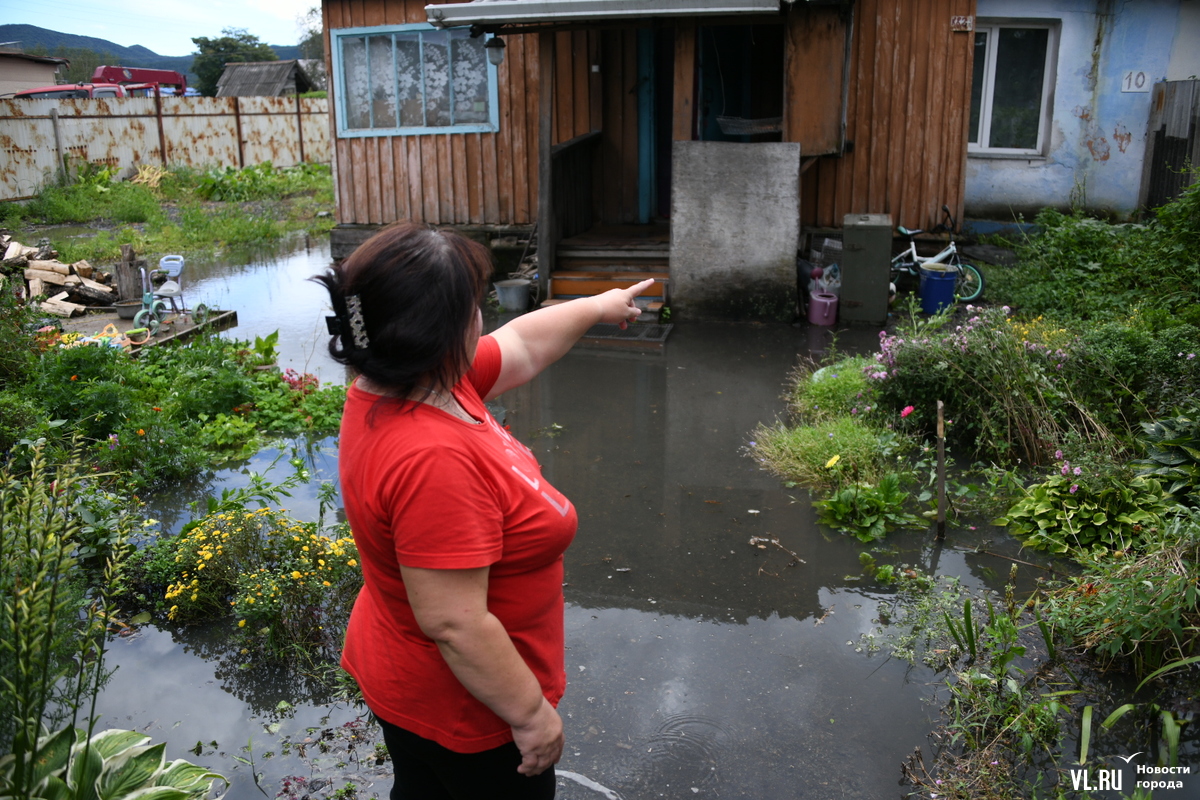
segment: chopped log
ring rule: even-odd
[[[69,302],[65,299],[68,293],[64,292],[54,297],[42,302],[40,305],[41,310],[54,315],[68,318],[82,314],[85,310],[84,306]]]
[[[19,242],[13,241],[6,246],[4,258],[6,260],[23,255],[22,251],[25,248]]]
[[[102,291],[85,285],[71,286],[68,291],[71,301],[85,305],[102,306],[112,305],[115,301],[115,295],[105,286]]]
[[[44,294],[45,290],[45,284],[41,279],[35,278],[28,281],[28,290],[31,297]]]
[[[33,269],[24,269],[24,276],[26,280],[39,279],[46,283],[61,286],[65,284],[70,276],[65,275],[52,271]]]
[[[71,265],[74,273],[85,278],[93,278],[95,270],[93,266],[86,260],[81,260]]]
[[[114,292],[113,288],[93,280],[88,277],[80,275],[81,285],[103,293],[108,294]]]
[[[29,260],[29,268],[56,272],[62,275],[71,275],[71,267],[56,260]]]
[[[20,254],[11,258],[6,258],[1,262],[4,267],[10,268],[23,269],[27,267],[28,263],[28,259]]]

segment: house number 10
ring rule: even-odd
[[[1122,80],[1121,88],[1121,92],[1127,93],[1150,92],[1151,88],[1151,82],[1149,76],[1143,71],[1135,71],[1131,70],[1126,72]]]

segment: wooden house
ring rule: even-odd
[[[670,284],[672,306],[695,318],[737,316],[791,318],[796,300],[796,255],[807,233],[839,228],[848,214],[890,214],[895,224],[928,227],[945,203],[961,217],[971,94],[975,0],[860,0],[837,2],[758,0],[503,0],[427,6],[417,0],[323,0],[335,157],[338,227],[333,233],[334,257],[343,256],[381,226],[402,218],[490,233],[537,227],[540,278],[547,297],[604,289],[594,272],[654,273]],[[582,274],[577,292],[567,283],[570,273]],[[497,66],[487,56],[504,53]]]

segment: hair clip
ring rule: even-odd
[[[370,343],[366,328],[359,295],[347,295],[345,300],[354,349],[367,349]]]
[[[340,318],[336,316],[326,316],[325,319],[328,333],[335,336],[342,334],[342,327]]]

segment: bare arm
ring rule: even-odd
[[[518,317],[492,333],[500,347],[502,360],[501,373],[486,399],[490,399],[512,388],[526,383],[555,361],[562,357],[589,328],[598,323],[618,324],[623,328],[641,313],[633,300],[654,283],[654,279],[647,279],[627,289],[613,289],[597,296],[581,298],[565,303],[540,309]]]
[[[466,689],[512,727],[514,740],[524,759],[517,771],[527,775],[538,775],[560,759],[564,742],[561,718],[543,695],[537,679],[517,651],[503,625],[487,608],[488,569],[458,570],[430,570],[401,566],[401,572],[415,617],[423,632],[435,642],[451,670]]]

